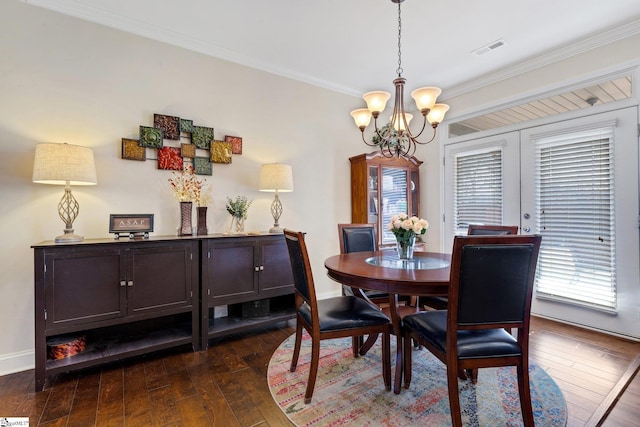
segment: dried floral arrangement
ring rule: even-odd
[[[206,183],[206,179],[199,179],[195,172],[193,167],[191,164],[187,164],[181,172],[174,171],[168,181],[175,197],[178,201],[183,202],[193,201],[200,207],[207,206],[211,199],[211,190]]]

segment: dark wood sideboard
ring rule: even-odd
[[[276,322],[294,318],[293,280],[285,242],[282,234],[262,234],[247,236],[160,236],[142,240],[89,239],[75,244],[57,244],[47,241],[34,246],[35,296],[35,387],[37,391],[44,389],[48,375],[75,370],[178,346],[190,346],[195,351],[207,348],[210,339]],[[48,349],[52,344],[76,339],[87,342],[84,350],[72,356],[56,359],[48,356]],[[216,307],[223,309],[216,313]]]

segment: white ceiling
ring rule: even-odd
[[[397,5],[389,0],[20,0],[28,3],[235,62],[353,95],[376,89],[391,91],[397,68]],[[435,85],[447,89],[468,85],[482,77],[486,80],[512,65],[529,68],[620,38],[640,32],[640,0],[443,0],[407,0],[402,3],[402,63],[408,91],[420,86]],[[500,39],[506,42],[505,46],[480,56],[471,52]]]

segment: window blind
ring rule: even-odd
[[[406,169],[382,167],[382,186],[381,190],[382,202],[382,244],[388,244],[395,243],[396,239],[394,234],[386,229],[387,226],[391,219],[392,215],[396,215],[401,213],[405,213],[409,214],[407,200],[407,173]]]
[[[608,127],[563,135],[558,135],[534,140],[536,161],[535,167],[536,215],[538,232],[543,235],[536,280],[536,293],[538,297],[564,301],[607,311],[614,311],[616,306],[615,265],[615,219],[613,159],[613,128]]]
[[[461,154],[455,157],[454,198],[454,219],[455,235],[466,235],[469,224],[502,224],[503,204],[503,188],[502,149],[493,148],[487,151]]]

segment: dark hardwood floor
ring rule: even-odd
[[[34,376],[32,370],[0,377],[0,416],[29,416],[31,426],[262,426],[291,426],[289,422],[272,400],[266,381],[267,364],[273,351],[293,330],[292,326],[283,324],[281,326],[215,341],[207,351],[194,353],[185,349],[109,365],[74,373],[61,374],[51,379],[47,390],[34,393]],[[531,359],[546,369],[562,389],[568,405],[568,426],[640,426],[640,375],[633,377],[640,359],[640,344],[546,320],[535,318],[532,322]],[[601,424],[600,416],[607,416]],[[619,399],[619,390],[624,390]]]

